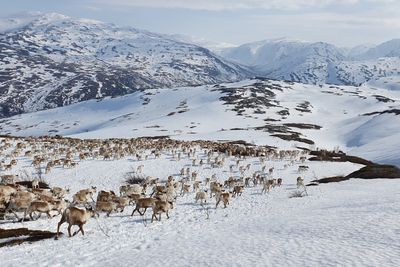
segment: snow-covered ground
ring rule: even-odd
[[[370,180],[351,179],[343,182],[307,187],[308,196],[297,198],[290,197],[297,191],[296,178],[300,175],[308,182],[317,178],[346,175],[362,167],[358,164],[334,162],[295,162],[271,160],[266,162],[266,166],[275,168],[273,178],[283,178],[283,185],[266,194],[261,194],[261,186],[246,188],[242,196],[232,199],[228,208],[215,207],[215,199],[209,199],[205,206],[194,203],[194,193],[178,198],[168,220],[164,214],[161,222],[149,223],[151,211],[146,214],[147,224],[139,215],[129,216],[134,207],[129,207],[122,213],[113,213],[109,218],[102,214],[99,219],[92,219],[84,226],[86,234],[69,238],[65,235],[58,240],[49,239],[33,243],[1,248],[1,266],[17,266],[34,263],[39,266],[126,266],[131,265],[158,266],[214,266],[218,265],[251,266],[398,266],[400,247],[397,241],[400,231],[398,202],[400,189],[399,179],[387,180],[382,179]],[[317,86],[271,81],[248,80],[239,83],[210,86],[150,90],[121,97],[80,103],[61,108],[15,116],[0,122],[1,132],[22,136],[56,134],[82,138],[130,137],[168,135],[175,139],[192,140],[245,140],[251,143],[292,149],[296,146],[330,148],[338,147],[351,154],[360,155],[379,162],[399,164],[399,115],[385,111],[395,110],[398,105],[399,91],[368,86],[358,87]],[[69,187],[72,193],[67,198],[80,189],[96,186],[100,190],[117,190],[125,182],[124,174],[144,163],[144,175],[165,179],[170,175],[177,176],[182,168],[190,167],[198,172],[199,181],[215,174],[220,181],[240,176],[236,167],[232,173],[229,167],[235,163],[234,158],[229,158],[222,168],[191,166],[191,160],[185,155],[181,161],[176,161],[165,151],[158,160],[151,157],[141,162],[131,157],[113,161],[84,160],[74,168],[57,167],[43,177],[53,186]],[[298,132],[301,137],[316,142],[312,145],[299,141],[285,141],[254,127],[282,127],[286,123],[305,123],[322,126],[320,130],[289,127],[289,131]],[[51,219],[43,218],[33,222],[13,223],[12,219],[0,222],[0,229],[26,227],[30,229],[55,231],[60,215]],[[20,156],[16,167],[4,173],[34,173],[30,158]],[[258,158],[247,158],[240,165],[252,164],[245,177],[262,168]],[[309,171],[299,174],[298,165],[309,165]],[[252,105],[248,105],[240,100],[248,100]],[[206,158],[202,151],[197,157]],[[66,224],[61,229],[66,235]],[[288,114],[279,111],[286,110]]]
[[[194,203],[194,193],[179,198],[168,220],[163,216],[161,222],[144,223],[139,215],[130,216],[133,207],[129,207],[122,213],[115,213],[108,217],[102,214],[98,220],[92,219],[85,225],[86,236],[78,235],[72,238],[64,236],[58,240],[51,239],[1,249],[1,266],[18,266],[34,264],[38,266],[178,266],[301,266],[398,266],[400,246],[397,241],[400,231],[398,216],[400,209],[398,203],[400,184],[397,180],[364,180],[354,179],[344,182],[307,188],[308,196],[300,198],[289,198],[296,189],[296,179],[299,162],[284,168],[288,161],[267,161],[266,165],[275,167],[274,177],[283,177],[283,185],[272,190],[270,194],[260,194],[261,187],[246,188],[242,196],[233,199],[227,209],[215,208],[215,200],[210,198],[204,207]],[[117,191],[123,181],[123,174],[141,164],[145,165],[144,174],[164,179],[171,174],[178,174],[181,168],[190,166],[191,162],[186,156],[179,162],[171,159],[171,154],[162,154],[160,159],[151,158],[139,162],[129,158],[114,161],[92,160],[82,162],[74,169],[56,168],[44,178],[53,186],[68,186],[72,192],[95,184],[100,189]],[[303,174],[307,182],[316,177],[340,175],[359,169],[361,165],[349,163],[305,162],[311,169]],[[0,228],[25,228],[55,231],[60,216],[51,219],[43,218],[36,221],[20,223],[0,222]],[[215,174],[220,181],[239,174],[236,169],[231,173],[228,167],[236,162],[231,157],[222,168],[190,167],[198,171],[200,180]],[[247,175],[260,169],[259,159],[249,158],[240,164],[252,163]],[[21,157],[17,168],[30,170],[30,160]],[[66,234],[66,224],[61,229]],[[198,157],[206,157],[202,152]],[[150,220],[150,212],[145,216]],[[207,219],[207,206],[209,215]]]
[[[372,80],[367,83],[368,86],[380,88],[384,88],[390,90],[399,91],[400,89],[400,76],[391,76],[389,77],[383,77],[379,79],[375,80]]]
[[[81,138],[92,138],[158,136],[167,135],[175,139],[192,140],[200,139],[211,140],[236,140],[241,139],[254,144],[275,146],[279,148],[291,148],[296,146],[311,147],[307,143],[293,141],[285,141],[272,135],[280,132],[268,132],[263,128],[255,129],[255,127],[276,126],[280,127],[287,123],[303,123],[321,126],[321,130],[291,127],[288,130],[300,133],[302,137],[314,141],[312,148],[318,147],[332,150],[336,147],[349,153],[382,163],[400,164],[400,144],[397,140],[400,127],[400,116],[392,113],[364,115],[370,113],[391,110],[399,107],[400,91],[364,85],[360,87],[323,85],[319,86],[273,81],[246,80],[241,82],[212,86],[186,87],[167,89],[155,89],[115,98],[106,98],[101,101],[91,100],[59,108],[16,116],[0,121],[1,132],[21,136],[57,134]],[[228,95],[223,89],[234,90],[236,98],[255,104],[256,107],[241,107],[244,111],[240,117],[234,109],[236,104],[229,104],[221,98]],[[265,88],[258,91],[251,91],[260,84]],[[275,96],[267,95],[266,91],[271,91]],[[268,107],[263,101],[274,104]],[[290,114],[279,114],[282,110]],[[301,106],[306,105],[305,111]]]

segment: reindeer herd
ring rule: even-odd
[[[215,209],[222,205],[226,209],[234,197],[238,198],[250,187],[259,187],[260,193],[265,194],[282,185],[283,179],[276,176],[273,161],[285,161],[284,168],[299,163],[304,163],[308,152],[304,150],[277,150],[266,147],[207,141],[179,141],[166,138],[109,139],[105,140],[98,139],[86,140],[56,137],[20,138],[14,137],[5,137],[0,140],[0,167],[1,171],[0,198],[0,219],[12,216],[19,220],[22,212],[21,222],[28,216],[32,220],[38,219],[43,213],[50,217],[62,215],[57,227],[57,237],[62,224],[67,223],[69,236],[72,236],[71,227],[77,225],[80,233],[84,234],[83,226],[89,218],[99,216],[100,211],[109,216],[114,212],[122,212],[128,207],[132,206],[131,216],[138,214],[143,217],[148,210],[152,210],[151,221],[160,221],[163,213],[169,219],[169,211],[175,207],[177,198],[193,194],[195,203],[202,205],[215,198]],[[36,178],[27,183],[23,182],[16,166],[21,158],[29,159],[38,174],[50,175],[54,168],[62,169],[76,168],[81,162],[90,160],[111,161],[128,157],[143,163],[137,166],[134,174],[141,179],[136,179],[133,184],[125,184],[120,186],[118,194],[111,190],[98,190],[93,186],[74,193],[67,188],[56,187],[42,188],[40,179]],[[179,162],[187,158],[192,166],[183,166],[178,174],[165,174],[166,179],[144,175],[145,161],[152,158],[159,158],[163,155],[168,156],[172,161]],[[199,177],[198,168],[206,168],[216,170],[229,166],[228,179],[213,174],[208,177]],[[247,158],[259,159],[257,166],[244,163]],[[303,178],[297,177],[297,187],[305,187]],[[308,167],[301,164],[298,169],[299,173],[306,171]]]

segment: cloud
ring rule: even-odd
[[[400,17],[387,14],[385,17],[378,13],[373,13],[365,14],[362,16],[355,16],[351,14],[341,14],[325,12],[320,12],[316,13],[288,14],[248,15],[247,20],[251,20],[256,24],[265,21],[276,21],[277,23],[284,24],[295,25],[298,27],[319,27],[343,29],[358,29],[362,28],[369,29],[379,29],[383,28],[390,29],[396,29],[400,28]]]
[[[115,0],[111,1],[107,0],[93,0],[93,2],[101,2],[105,4],[108,3],[112,5],[145,7],[156,8],[177,8],[197,10],[207,10],[214,11],[229,10],[252,9],[294,10],[304,8],[321,8],[333,5],[336,6],[349,6],[359,4],[379,3],[384,4],[396,3],[396,0]]]

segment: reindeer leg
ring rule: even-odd
[[[77,232],[81,231],[82,235],[84,235],[83,224],[80,224],[79,227],[81,229]]]
[[[57,239],[59,235],[59,231],[61,226],[65,221],[65,218],[66,217],[62,216],[60,221],[57,226]]]
[[[20,220],[17,214],[14,210],[11,210],[11,211],[17,219],[18,222]]]
[[[131,215],[132,216],[133,216],[135,211],[137,211],[137,210],[136,206]]]
[[[142,216],[146,213],[147,209],[147,207],[145,207],[143,213],[141,214]]]
[[[138,209],[138,213],[142,216],[144,215],[144,212],[141,212],[140,209]]]
[[[71,223],[68,227],[68,231],[69,237],[72,237],[71,232],[71,227],[72,227]],[[74,233],[74,235],[75,235],[75,234]]]

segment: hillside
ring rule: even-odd
[[[0,132],[18,136],[61,135],[85,138],[137,137],[144,136],[169,136],[175,139],[194,140],[198,139],[211,140],[244,140],[250,143],[274,146],[280,148],[289,148],[296,145],[304,147],[334,149],[338,147],[342,150],[379,162],[400,164],[399,148],[394,140],[398,137],[399,117],[395,110],[399,108],[400,91],[392,91],[366,85],[361,87],[341,86],[318,86],[267,80],[248,80],[236,83],[207,86],[147,90],[120,97],[87,101],[60,108],[15,116],[0,121]]]
[[[21,18],[12,18],[0,22],[0,117],[5,117],[21,113],[57,107],[91,99],[128,94],[143,89],[182,86],[191,86],[236,81],[248,76],[250,72],[215,55],[207,49],[191,44],[176,41],[168,36],[128,27],[122,27],[91,20],[71,18],[63,15],[52,13],[47,14],[33,13]]]
[[[394,39],[389,41],[388,41],[373,47],[371,47],[363,53],[360,54],[356,57],[359,59],[364,59],[366,60],[371,59],[375,59],[385,57],[400,57],[400,39]]]
[[[262,76],[272,79],[292,81],[313,84],[325,84],[350,85],[357,86],[368,81],[400,74],[400,60],[399,56],[400,52],[399,40],[392,40],[377,46],[359,46],[348,49],[340,48],[328,43],[320,42],[315,43],[288,39],[275,39],[246,44],[237,47],[224,49],[220,54],[226,58],[247,66]]]

